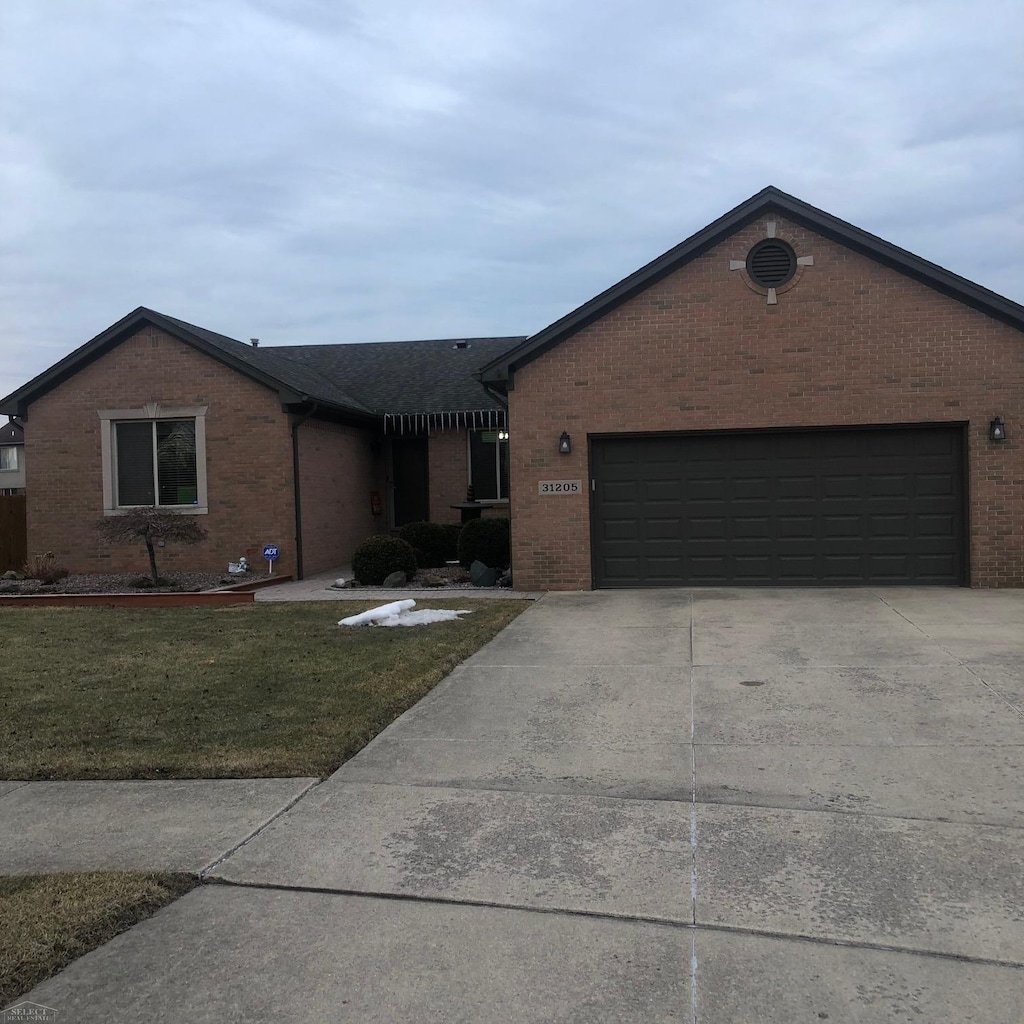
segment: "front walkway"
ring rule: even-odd
[[[351,579],[353,574],[350,566],[343,566],[337,569],[308,576],[300,581],[293,581],[255,591],[255,600],[259,602],[354,600],[384,603],[412,598],[416,600],[453,598],[470,599],[513,599],[536,600],[543,596],[543,592],[526,592],[505,588],[472,587],[415,589],[408,587],[394,588],[362,587],[351,589],[332,589],[331,584],[338,578]]]
[[[1024,591],[703,591],[548,594],[343,767],[206,875],[209,882],[40,986],[29,997],[76,1021],[266,1020],[532,1022],[860,1022],[967,1020],[1019,1024],[1024,975],[1024,794],[1018,782],[1024,763]]]

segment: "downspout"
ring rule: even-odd
[[[318,411],[319,405],[314,401],[309,412],[293,422],[292,427],[292,443],[294,495],[296,556],[295,560],[296,574],[296,580],[304,579],[303,568],[300,476],[299,455],[298,428],[309,419]]]

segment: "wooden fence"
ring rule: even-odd
[[[21,570],[27,559],[26,495],[0,495],[0,573],[12,569]]]

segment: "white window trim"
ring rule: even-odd
[[[114,482],[115,475],[114,422],[128,420],[151,420],[192,419],[195,423],[197,492],[198,505],[155,506],[159,508],[173,509],[183,514],[208,514],[205,417],[209,406],[185,407],[162,406],[158,403],[148,403],[141,408],[129,409],[100,410],[103,501],[103,512],[105,516],[123,515],[135,506],[117,506]]]

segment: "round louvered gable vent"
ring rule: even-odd
[[[777,288],[786,283],[794,276],[797,266],[795,253],[791,246],[778,239],[765,239],[755,245],[749,252],[746,263],[746,268],[750,277],[756,284],[766,288]]]

